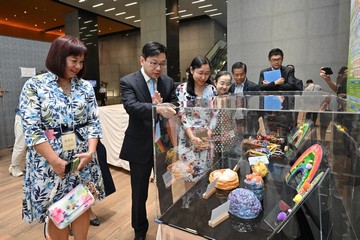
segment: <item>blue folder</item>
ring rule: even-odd
[[[268,71],[264,72],[264,80],[268,81],[269,82],[273,82],[280,78],[281,78],[281,74],[280,69],[276,69],[278,70]]]

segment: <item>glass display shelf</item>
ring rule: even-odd
[[[360,173],[358,137],[360,129],[359,114],[351,109],[352,104],[345,100],[323,92],[312,93],[270,92],[249,92],[242,95],[219,97],[214,99],[183,103],[177,107],[166,104],[156,107],[174,107],[177,114],[169,119],[153,116],[154,133],[155,175],[157,190],[157,211],[155,221],[207,239],[235,239],[239,238],[260,239],[357,239],[360,235],[360,230],[356,224],[360,219],[360,204]],[[267,174],[262,177],[264,184],[262,191],[252,191],[260,202],[262,210],[254,219],[245,219],[230,210],[228,215],[225,210],[223,220],[214,225],[209,224],[213,210],[230,200],[228,195],[235,189],[250,189],[245,183],[245,178],[256,170],[253,160],[258,158],[266,163]],[[239,179],[238,183],[224,181],[228,189],[215,188],[207,198],[203,197],[216,172],[234,169]],[[319,145],[321,149],[321,160],[308,153],[315,153],[314,145]],[[161,135],[156,137],[156,127],[160,125]],[[307,182],[310,186],[305,190],[303,182]],[[284,219],[279,220],[280,213]],[[294,200],[299,195],[300,200]]]

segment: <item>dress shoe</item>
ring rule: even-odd
[[[99,226],[100,224],[100,219],[97,217],[93,218],[95,219],[90,219],[90,225],[95,226]]]

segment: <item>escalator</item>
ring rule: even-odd
[[[209,60],[211,64],[214,75],[215,74],[219,71],[221,71],[226,70],[227,66],[227,44],[225,41],[221,40],[219,40],[210,50],[206,55],[206,56]]]

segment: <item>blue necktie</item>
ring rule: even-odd
[[[150,90],[150,95],[153,96],[155,92],[155,84],[156,80],[154,79],[150,79],[148,82],[149,92]]]
[[[147,82],[149,83],[148,85],[151,97],[152,96],[153,96],[155,92],[156,88],[155,90],[155,86],[156,80],[155,79],[151,79]],[[158,121],[156,124],[154,140],[155,140],[156,143],[160,137],[160,125]]]

